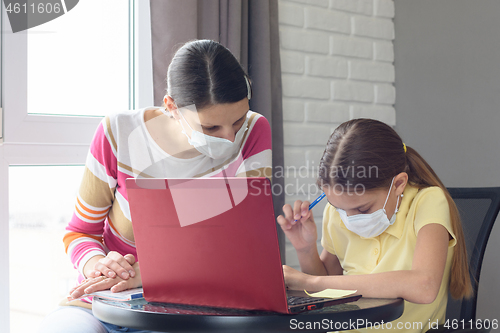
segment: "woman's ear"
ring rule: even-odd
[[[180,119],[179,112],[175,103],[172,97],[167,95],[165,95],[163,100],[165,108],[169,111],[176,120],[178,120]]]
[[[405,188],[408,181],[408,175],[406,172],[402,172],[395,176],[394,181],[395,191],[396,195],[400,195],[403,194]]]

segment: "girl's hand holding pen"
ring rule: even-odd
[[[288,205],[283,206],[284,218],[282,215],[278,216],[277,221],[296,250],[306,250],[313,246],[316,248],[317,233],[315,224],[311,209],[326,196],[323,192],[319,197],[310,204],[308,201],[303,201],[297,200],[294,204],[294,208],[287,204]]]
[[[312,210],[312,208],[316,205],[325,197],[325,193],[323,192],[320,196],[313,201],[308,207],[308,210]],[[298,215],[294,221],[294,222],[298,222],[299,217]]]
[[[288,204],[284,205],[283,208],[284,216],[282,215],[278,216],[277,221],[288,238],[296,250],[302,250],[310,248],[313,244],[316,247],[317,234],[316,225],[311,212],[309,209],[309,202],[297,200],[294,204],[293,208]]]

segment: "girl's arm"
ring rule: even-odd
[[[319,255],[316,244],[317,238],[317,228],[312,214],[309,210],[309,202],[296,200],[293,208],[288,204],[283,205],[283,215],[278,216],[277,220],[286,236],[290,241],[296,250],[302,271],[308,274],[317,275],[327,275],[329,272],[327,268],[331,266],[331,263],[324,264]]]
[[[307,250],[297,251],[298,258],[301,269],[301,271],[307,274],[312,275],[320,276],[333,275],[343,275],[343,270],[337,257],[325,250],[322,251],[321,255],[318,254],[316,247],[314,247]]]
[[[277,220],[288,239],[289,239],[297,252],[299,262],[302,272],[307,274],[320,276],[331,275],[339,275],[343,274],[343,270],[337,257],[324,249],[319,257],[316,244],[317,238],[317,230],[313,215],[309,210],[309,202],[296,200],[293,208],[288,204],[283,206],[283,215],[278,216]]]
[[[343,275],[343,269],[341,266],[340,262],[337,257],[329,252],[323,249],[320,258],[324,265],[328,273],[328,275]]]
[[[421,228],[418,234],[412,267],[410,270],[405,270],[363,275],[314,276],[302,273],[288,267],[284,269],[286,285],[291,289],[305,289],[309,291],[317,291],[329,288],[351,290],[356,290],[365,297],[382,298],[401,298],[414,303],[432,303],[438,294],[443,276],[447,257],[449,234],[444,226],[437,224],[430,224]],[[336,267],[335,263],[325,263],[329,267]],[[330,256],[325,255],[321,257],[330,260]]]

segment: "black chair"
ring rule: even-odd
[[[465,238],[467,251],[469,260],[471,281],[474,293],[470,299],[456,300],[449,296],[447,309],[446,318],[459,324],[457,329],[441,327],[427,331],[430,332],[489,332],[490,328],[479,328],[475,325],[462,327],[462,323],[468,324],[471,319],[473,323],[476,323],[477,291],[483,259],[486,247],[492,228],[500,209],[500,187],[492,187],[488,188],[448,188],[448,189],[458,208],[461,217]]]

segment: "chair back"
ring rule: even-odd
[[[447,319],[454,319],[467,321],[476,319],[477,293],[482,263],[486,247],[492,228],[500,209],[500,187],[492,187],[488,188],[447,188],[458,208],[460,215],[464,232],[470,268],[470,274],[474,295],[469,299],[455,300],[449,295],[446,316]]]

